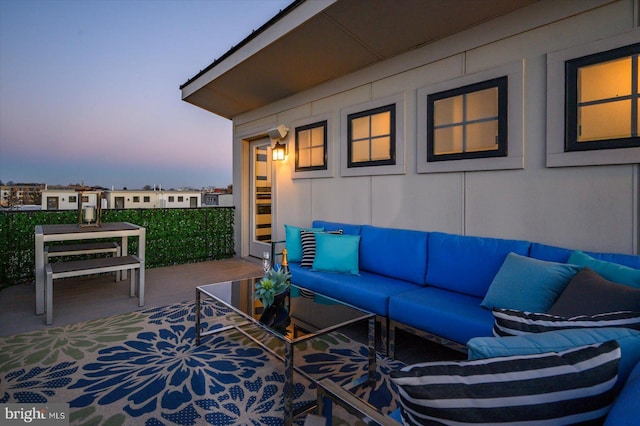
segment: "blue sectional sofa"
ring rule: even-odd
[[[310,228],[331,231],[341,230],[344,235],[359,235],[358,274],[326,272],[303,267],[296,257],[289,262],[293,282],[300,286],[346,302],[376,314],[382,330],[383,351],[388,348],[390,357],[394,354],[395,329],[404,329],[466,353],[466,344],[471,338],[492,336],[494,320],[491,310],[480,306],[493,280],[509,252],[541,260],[565,263],[574,250],[527,241],[389,228],[315,220]],[[640,256],[620,254],[585,252],[594,258],[616,263],[640,270]],[[286,233],[300,232],[300,228],[290,227]]]
[[[620,345],[620,366],[615,393],[616,399],[606,418],[606,425],[634,424],[640,414],[639,396],[640,374],[640,314],[640,297],[640,256],[610,253],[584,252],[528,241],[469,236],[340,223],[316,220],[311,227],[325,232],[336,231],[359,237],[356,272],[352,264],[344,271],[328,269],[302,266],[296,257],[289,263],[293,282],[300,286],[346,302],[375,313],[381,326],[384,350],[388,338],[389,355],[393,358],[395,329],[403,329],[445,344],[469,354],[470,361],[485,358],[489,361],[510,354],[526,357],[536,353],[569,351],[584,345],[604,344],[615,339]],[[572,263],[580,256],[587,259],[586,265],[603,274],[625,274],[634,293],[631,303],[634,321],[630,328],[603,328],[542,332],[510,337],[494,337],[494,327],[499,322],[490,308],[494,293],[501,297],[497,282],[513,279],[504,269],[511,259],[547,266],[577,276],[579,271],[586,271],[585,264],[577,266]],[[325,398],[328,394],[333,400],[346,400],[346,406],[353,408],[354,396],[325,381],[319,385]],[[525,287],[545,281],[546,276],[533,274],[522,280],[519,294],[506,295],[527,304],[533,293]],[[540,288],[549,293],[546,297],[559,302],[560,295],[572,285],[564,283],[561,288]],[[341,248],[335,244],[327,247],[338,253],[330,255],[339,261],[355,254],[341,253]],[[320,238],[315,233],[317,258],[326,247],[319,246],[327,237]],[[374,413],[364,413],[365,418],[382,418],[382,424],[388,424],[389,419]],[[291,227],[287,231],[288,236],[303,232],[299,228]],[[529,314],[523,309],[514,315]],[[547,312],[547,308],[528,312]],[[578,287],[581,298],[583,287]]]

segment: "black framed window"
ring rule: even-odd
[[[427,95],[427,162],[507,156],[508,96],[508,80],[506,76],[433,94]]]
[[[640,139],[638,133],[640,114],[638,106],[640,81],[639,68],[640,43],[567,61],[565,68],[565,115],[565,151],[574,151],[635,147],[640,146]]]
[[[295,171],[327,170],[327,120],[323,121],[298,127],[295,130]]]
[[[347,115],[348,131],[348,159],[347,168],[387,165],[394,165],[396,158],[395,104],[385,106]]]

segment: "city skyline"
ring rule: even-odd
[[[146,185],[179,188],[225,187],[232,183],[232,122],[181,101],[179,86],[238,43],[289,4],[291,0],[133,1],[77,1],[1,0],[0,6],[0,180],[4,182],[39,183],[62,185],[81,183],[90,186],[139,189]]]

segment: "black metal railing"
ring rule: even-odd
[[[130,222],[146,228],[146,254],[145,265],[150,268],[234,257],[234,207],[209,207],[211,208],[102,210],[102,222]],[[36,225],[51,224],[77,223],[78,219],[77,210],[57,211],[0,211],[0,288],[18,284],[33,282],[35,278],[35,250],[34,231]],[[137,251],[137,238],[130,238],[130,253]]]

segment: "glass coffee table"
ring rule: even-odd
[[[376,360],[375,351],[376,331],[374,314],[317,293],[292,285],[289,294],[283,303],[265,310],[260,302],[254,298],[255,285],[262,277],[252,278],[204,285],[196,287],[196,345],[199,345],[204,337],[228,330],[235,329],[270,352],[283,361],[285,374],[284,391],[284,425],[290,425],[295,417],[309,411],[313,405],[293,409],[294,370],[316,384],[319,379],[315,379],[294,365],[294,351],[297,344],[353,324],[365,321],[368,323],[368,372],[361,377],[357,377],[343,388],[350,390],[362,385],[375,385]],[[211,299],[222,308],[231,309],[243,319],[232,324],[208,330],[201,330],[202,295]],[[260,338],[260,334],[250,333],[256,326],[267,332],[262,335],[276,338],[285,344],[284,355],[280,355],[268,347],[265,340]]]

